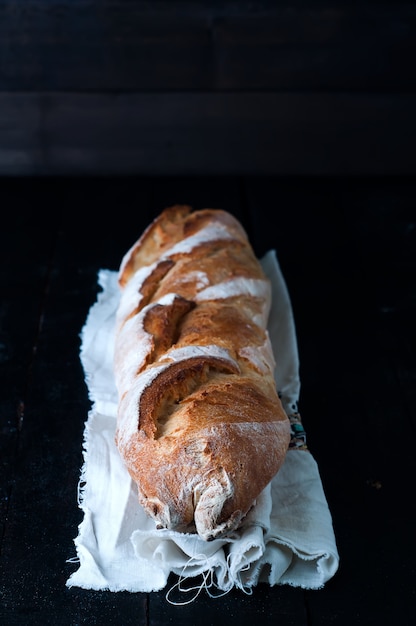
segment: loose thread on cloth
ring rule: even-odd
[[[178,579],[168,590],[165,595],[166,600],[171,604],[177,606],[183,606],[191,603],[195,601],[204,589],[209,597],[214,599],[222,597],[226,595],[236,586],[247,595],[252,595],[253,591],[252,587],[243,584],[240,575],[241,571],[249,569],[250,565],[248,562],[238,573],[236,580],[225,589],[221,589],[215,580],[215,569],[210,567],[199,575],[202,579],[200,584],[187,587],[183,586],[183,583],[190,580],[190,577],[186,576],[186,572],[189,566],[195,561],[205,560],[208,565],[208,560],[204,554],[199,554],[191,557],[182,569]],[[173,600],[171,597],[175,590],[183,594],[194,593],[191,597],[185,600]],[[226,557],[227,569],[229,569],[230,555]],[[217,589],[219,593],[212,593],[211,588]]]

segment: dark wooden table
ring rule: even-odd
[[[194,177],[4,178],[0,180],[1,229],[0,424],[1,494],[0,623],[6,625],[158,625],[271,624],[302,626],[410,625],[416,614],[415,581],[415,518],[414,514],[416,382],[416,179],[403,177]],[[64,584],[76,565],[66,562],[74,553],[73,540],[82,517],[77,504],[77,487],[82,460],[83,429],[90,403],[79,357],[80,331],[98,292],[97,273],[100,268],[117,269],[124,252],[162,208],[176,202],[227,208],[243,221],[258,256],[275,247],[290,292],[297,328],[301,370],[300,409],[312,453],[318,462],[333,521],[340,557],[340,569],[321,591],[259,584],[250,597],[237,590],[215,600],[202,593],[193,604],[176,608],[166,602],[165,593],[116,593],[69,588]]]
[[[404,0],[255,0],[0,0],[0,175],[44,175],[149,174],[264,174],[277,175],[415,174],[416,98],[416,12],[414,4]]]

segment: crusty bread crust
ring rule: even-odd
[[[274,373],[275,362],[267,330],[271,299],[271,287],[241,225],[230,213],[217,209],[193,210],[187,205],[176,205],[166,209],[153,221],[122,259],[119,274],[121,298],[116,320],[114,370],[119,396],[116,444],[137,487],[139,502],[160,527],[198,534],[207,541],[237,529],[261,492],[280,469],[290,442],[290,425],[275,388]]]

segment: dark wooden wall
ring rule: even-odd
[[[111,174],[147,174],[407,175],[416,173],[416,4],[401,1],[337,0],[230,1],[32,0],[0,0],[0,175]]]

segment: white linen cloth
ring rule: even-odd
[[[117,394],[112,373],[114,319],[120,296],[117,281],[117,272],[101,269],[97,278],[102,289],[90,310],[81,333],[81,360],[92,406],[85,424],[83,448],[84,461],[80,477],[78,502],[84,516],[75,539],[76,556],[67,560],[79,566],[69,577],[65,585],[96,590],[150,592],[165,589],[171,572],[179,576],[178,588],[184,591],[183,580],[193,592],[191,601],[203,587],[212,595],[220,595],[236,587],[250,594],[257,582],[265,582],[271,585],[286,584],[307,589],[319,589],[338,571],[339,559],[331,516],[316,461],[306,446],[289,450],[282,468],[261,495],[239,531],[228,537],[206,542],[196,535],[158,529],[138,503],[135,487],[115,446],[114,437],[116,424]],[[276,359],[276,384],[288,415],[296,414],[300,388],[298,355],[294,319],[288,292],[275,252],[271,250],[261,260],[263,268],[272,282],[272,306],[268,328]]]

